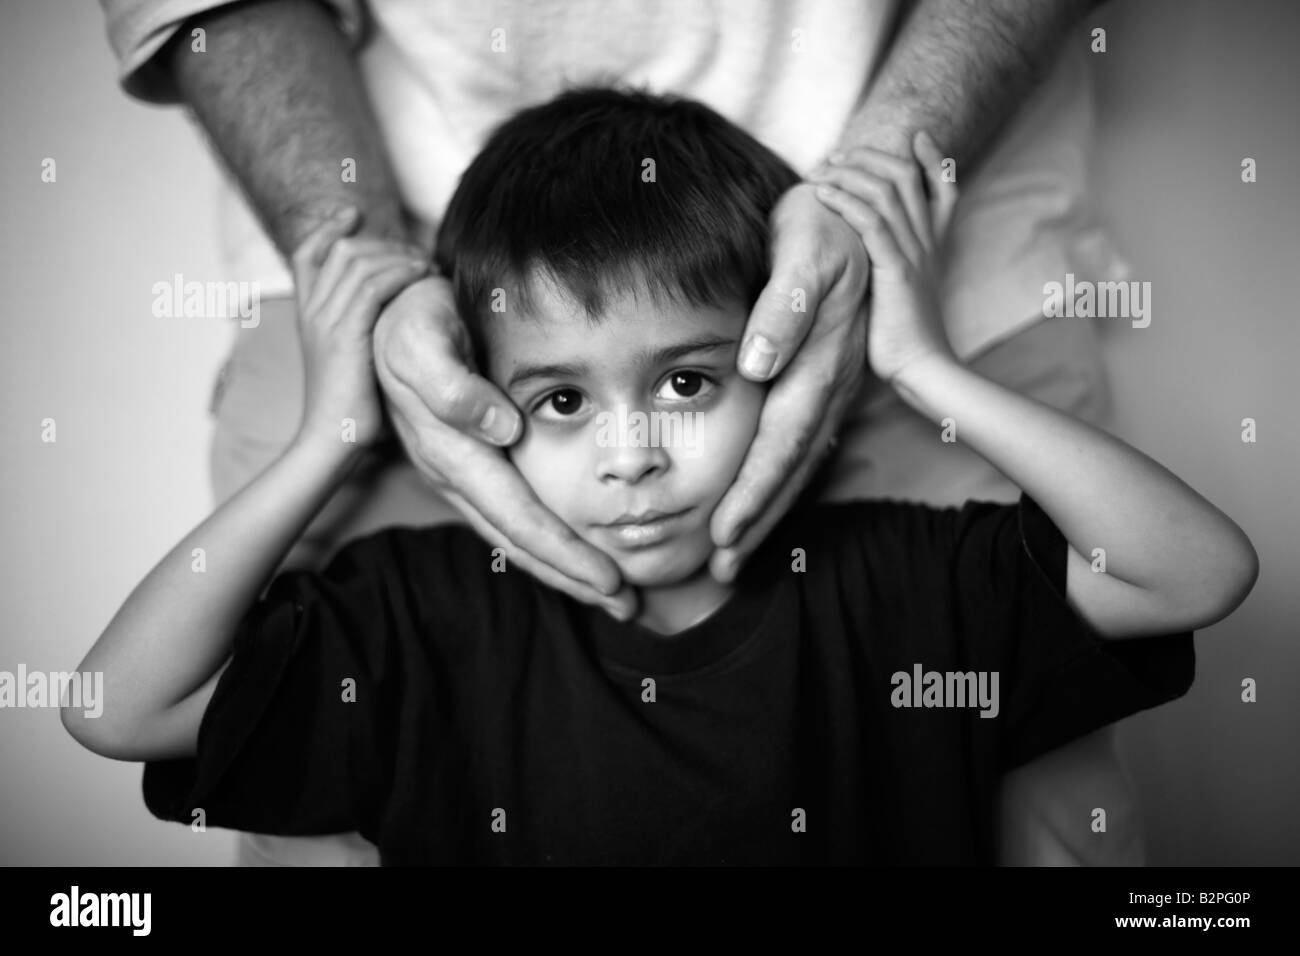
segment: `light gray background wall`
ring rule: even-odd
[[[1144,331],[1113,322],[1105,336],[1117,412],[1115,431],[1172,469],[1241,523],[1259,550],[1263,571],[1252,597],[1230,620],[1197,635],[1198,678],[1188,697],[1125,723],[1121,739],[1147,810],[1152,863],[1300,864],[1300,786],[1299,507],[1300,463],[1297,404],[1300,349],[1293,284],[1300,273],[1300,190],[1296,184],[1299,6],[1286,0],[1149,0],[1105,9],[1094,20],[1108,29],[1108,52],[1095,58],[1100,107],[1098,183],[1103,209],[1134,263],[1135,278],[1152,282],[1153,321]],[[180,271],[188,278],[224,279],[216,258],[211,200],[218,176],[201,140],[179,111],[144,107],[119,93],[98,9],[87,2],[29,0],[0,7],[0,528],[0,670],[71,670],[139,579],[209,509],[207,405],[212,381],[233,331],[218,320],[152,318],[152,286]],[[56,710],[0,709],[0,864],[226,863],[234,850],[230,834],[157,823],[142,806],[139,766],[108,762],[81,749],[64,733]],[[1245,155],[1258,159],[1259,183],[1243,185],[1238,165]],[[1241,679],[1259,681],[1259,702],[1240,703]],[[1258,420],[1258,444],[1240,442],[1240,420]],[[57,419],[58,443],[41,443],[41,420]],[[41,183],[41,162],[56,159],[57,183]]]

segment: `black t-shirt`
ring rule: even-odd
[[[946,510],[891,500],[818,505],[791,512],[746,567],[730,600],[706,620],[669,638],[614,619],[543,585],[519,569],[494,572],[491,547],[466,526],[388,529],[347,544],[322,573],[282,573],[240,625],[233,658],[202,717],[196,758],[153,762],[144,769],[144,798],[154,815],[188,823],[199,806],[210,825],[288,836],[356,830],[379,847],[383,864],[438,863],[534,864],[993,863],[997,859],[996,804],[1000,773],[1096,728],[1186,693],[1195,669],[1191,634],[1111,641],[1099,638],[1064,602],[1067,542],[1034,501],[1024,496],[1016,506],[977,502]],[[982,672],[987,697],[979,705],[976,681]]]

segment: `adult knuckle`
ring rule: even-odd
[[[915,169],[915,164],[908,160],[892,154],[888,154],[883,157],[884,163],[894,177],[903,177]]]
[[[457,410],[463,409],[471,400],[472,396],[467,383],[462,377],[448,381],[442,381],[432,388],[432,396],[435,408],[444,414]]]
[[[796,429],[787,435],[779,459],[782,468],[787,471],[792,468],[808,454],[811,446],[811,436],[806,429]]]
[[[838,355],[818,370],[814,379],[812,393],[819,407],[824,407],[834,395],[842,382],[841,367],[841,359]]]
[[[836,386],[835,390],[837,394],[849,383],[860,377],[863,371],[865,356],[865,344],[861,335],[849,335],[836,354]]]
[[[426,462],[426,469],[431,482],[442,491],[453,487],[442,469],[432,466],[440,461],[443,445],[426,429],[421,429],[416,431],[413,441],[416,452],[422,461]]]

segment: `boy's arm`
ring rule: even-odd
[[[936,423],[951,417],[959,440],[978,452],[1039,504],[1069,542],[1065,596],[1072,607],[1105,637],[1124,637],[1196,630],[1220,620],[1238,606],[1253,587],[1259,563],[1249,539],[1233,521],[1164,467],[1125,443],[1081,421],[979,376],[949,356],[936,354],[909,364],[893,381],[905,402]],[[1092,571],[1095,548],[1105,551],[1105,572]]]
[[[229,657],[236,628],[294,542],[341,481],[356,456],[355,445],[301,437],[268,468],[180,541],[134,590],[79,667],[81,671],[104,672],[104,708],[100,718],[88,718],[77,708],[63,708],[63,723],[76,739],[91,750],[120,759],[143,760],[194,754],[199,723],[222,666]],[[194,571],[194,550],[204,550],[205,571]]]
[[[294,257],[305,365],[305,412],[298,433],[286,451],[248,485],[190,533],[137,586],[81,664],[81,670],[103,673],[105,703],[101,716],[91,719],[73,707],[62,708],[64,727],[87,748],[118,759],[149,760],[194,754],[199,724],[239,625],[288,551],[381,429],[381,411],[371,368],[370,329],[382,305],[426,266],[410,259],[399,243],[343,236],[358,225],[356,211],[318,226]],[[194,570],[195,550],[203,549],[203,572]]]
[[[869,148],[858,149],[818,177],[817,197],[842,214],[861,234],[872,259],[872,300],[868,342],[869,359],[876,374],[893,385],[905,402],[937,424],[955,424],[957,439],[974,449],[1036,501],[1069,542],[1065,596],[1073,608],[1104,637],[1124,637],[1193,630],[1215,623],[1239,605],[1256,581],[1259,558],[1240,527],[1169,471],[1120,440],[1041,403],[989,381],[961,365],[952,352],[940,323],[934,292],[934,253],[941,243],[956,200],[956,187],[942,175],[943,152],[923,133],[913,143],[930,197],[926,199],[915,165]],[[1105,550],[1105,572],[1092,572],[1095,548]]]

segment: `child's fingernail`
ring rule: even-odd
[[[341,209],[336,212],[334,218],[341,222],[350,220],[355,216],[357,211],[355,207],[348,206]]]
[[[838,150],[828,153],[827,160],[832,163],[842,163],[846,158],[844,153]]]
[[[758,377],[765,377],[770,373],[775,365],[778,353],[775,348],[767,338],[760,334],[756,334],[750,337],[744,348],[742,359],[742,367],[751,375]]]
[[[816,195],[823,198],[831,198],[834,194],[834,190],[828,186],[819,184],[815,188]]]

